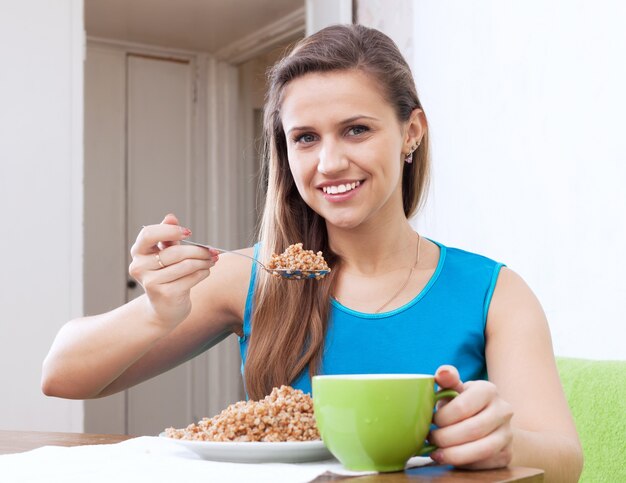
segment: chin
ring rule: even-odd
[[[328,224],[341,229],[350,229],[358,227],[361,223],[363,221],[352,216],[346,217],[328,216],[330,217],[324,217],[327,223]]]
[[[309,205],[316,213],[324,219],[327,224],[342,229],[352,229],[358,227],[367,218],[361,207],[345,207],[339,208],[337,207],[329,209],[326,207]]]

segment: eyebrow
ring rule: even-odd
[[[358,120],[365,119],[379,121],[379,119],[370,116],[362,115],[358,115],[351,117],[339,122],[340,125],[350,124],[351,123]],[[314,128],[310,126],[295,126],[286,133],[289,134],[293,131],[309,130],[313,130]]]

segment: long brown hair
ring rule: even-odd
[[[407,122],[414,109],[421,107],[410,68],[392,40],[380,31],[359,25],[336,25],[324,29],[299,42],[290,53],[271,69],[264,113],[265,156],[263,177],[267,183],[267,193],[260,227],[261,259],[269,259],[272,253],[281,253],[292,243],[303,242],[304,248],[322,252],[332,271],[323,280],[290,281],[278,280],[259,270],[254,291],[253,325],[245,365],[245,386],[250,399],[261,399],[274,387],[292,383],[308,365],[310,375],[317,373],[321,362],[332,293],[341,260],[330,248],[325,221],[304,202],[297,189],[289,168],[286,137],[283,130],[280,110],[284,88],[290,81],[312,72],[359,70],[372,76],[380,85],[387,101],[394,107],[399,122]],[[419,147],[413,154],[413,163],[405,163],[402,178],[402,195],[404,212],[408,219],[422,204],[429,177],[428,135],[426,131]]]

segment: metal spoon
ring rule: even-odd
[[[322,278],[330,272],[330,270],[311,270],[289,269],[270,269],[257,259],[241,253],[229,250],[227,250],[183,239],[181,242],[187,244],[215,250],[221,253],[230,253],[250,259],[258,264],[267,272],[272,275],[286,279],[291,280],[314,279],[318,279]]]

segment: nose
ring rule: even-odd
[[[340,144],[336,142],[328,140],[323,145],[319,152],[317,171],[322,174],[327,175],[343,171],[349,167],[349,161]]]

